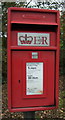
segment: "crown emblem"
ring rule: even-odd
[[[24,35],[26,36],[20,36],[19,39],[22,45],[23,44],[31,44],[33,39],[33,37],[31,36],[27,36],[27,34]]]

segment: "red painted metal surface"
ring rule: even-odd
[[[33,51],[12,51],[12,107],[30,107],[48,105],[53,105],[54,103],[54,82],[55,78],[54,80],[55,72],[54,74],[55,66],[55,52],[51,51],[52,52],[46,51],[37,51],[39,55],[39,56],[38,60],[34,59],[31,58],[30,53],[31,55]],[[26,95],[26,63],[28,62],[43,62],[44,64],[44,78],[43,82],[44,80],[43,94],[41,95]],[[20,84],[19,82],[18,80],[20,80]],[[52,58],[52,62],[51,60]]]
[[[11,112],[23,111],[34,111],[43,110],[54,109],[58,107],[58,91],[59,71],[59,33],[60,35],[59,26],[60,28],[59,21],[59,11],[53,10],[36,9],[28,8],[17,8],[13,7],[8,9],[8,74],[7,72],[8,78],[8,107]],[[44,63],[43,72],[43,94],[39,95],[26,95],[26,63],[28,62],[40,62]],[[20,33],[18,32],[36,33],[49,33],[50,35],[50,46],[46,47],[48,46],[42,47],[44,46],[18,46],[17,41],[17,33]],[[38,54],[38,59],[32,59],[32,52],[37,52]]]

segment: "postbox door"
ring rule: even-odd
[[[55,51],[12,51],[12,76],[11,80],[12,84],[11,89],[12,93],[11,95],[12,99],[11,104],[12,102],[12,108],[19,107],[30,107],[41,106],[54,105],[54,87],[55,71]],[[35,89],[33,88],[37,89],[32,92],[31,89]],[[30,89],[28,92],[27,89]],[[39,90],[39,91],[36,90],[40,89]]]

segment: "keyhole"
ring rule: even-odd
[[[20,79],[19,82],[20,84]]]

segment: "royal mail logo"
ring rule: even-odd
[[[21,46],[49,46],[50,44],[50,37],[49,33],[18,33],[18,45]]]
[[[27,36],[27,34],[23,35],[25,36],[19,36],[19,41],[20,39],[21,44],[31,44],[33,39],[33,37],[31,36]]]

